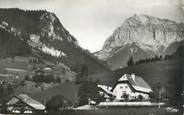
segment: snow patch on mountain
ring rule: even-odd
[[[48,47],[44,45],[43,45],[41,49],[44,53],[49,54],[56,57],[63,57],[61,56],[67,57],[67,56],[64,52],[57,50],[52,47]]]
[[[56,49],[53,47],[49,47],[44,44],[40,42],[40,36],[35,34],[31,34],[30,36],[30,40],[28,40],[28,44],[34,48],[37,48],[47,54],[49,54],[56,57],[63,57],[61,56],[66,57],[67,57],[66,53],[65,53],[62,51],[60,51]]]

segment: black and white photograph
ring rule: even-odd
[[[184,0],[0,0],[0,115],[72,115],[184,115],[184,18]]]

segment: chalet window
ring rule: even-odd
[[[125,86],[125,88],[128,88],[128,86]]]
[[[123,89],[123,86],[120,86],[120,89]]]

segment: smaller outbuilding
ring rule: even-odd
[[[6,111],[10,113],[34,113],[43,112],[45,110],[45,106],[39,102],[33,99],[27,95],[25,94],[21,94],[17,96],[14,96],[11,98],[10,99],[6,104]]]

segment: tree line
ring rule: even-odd
[[[25,76],[25,80],[28,81],[32,81],[38,83],[44,83],[42,82],[49,83],[53,82],[56,83],[61,83],[61,78],[57,76],[58,77],[53,76],[52,74],[46,75],[40,74],[42,75],[35,75],[31,78],[27,75]]]
[[[137,65],[145,63],[153,62],[165,60],[170,59],[174,56],[173,55],[169,55],[161,56],[163,55],[157,56],[156,54],[156,56],[151,58],[141,59],[135,62],[132,56],[131,56],[127,62],[127,66],[130,67],[134,65]]]

